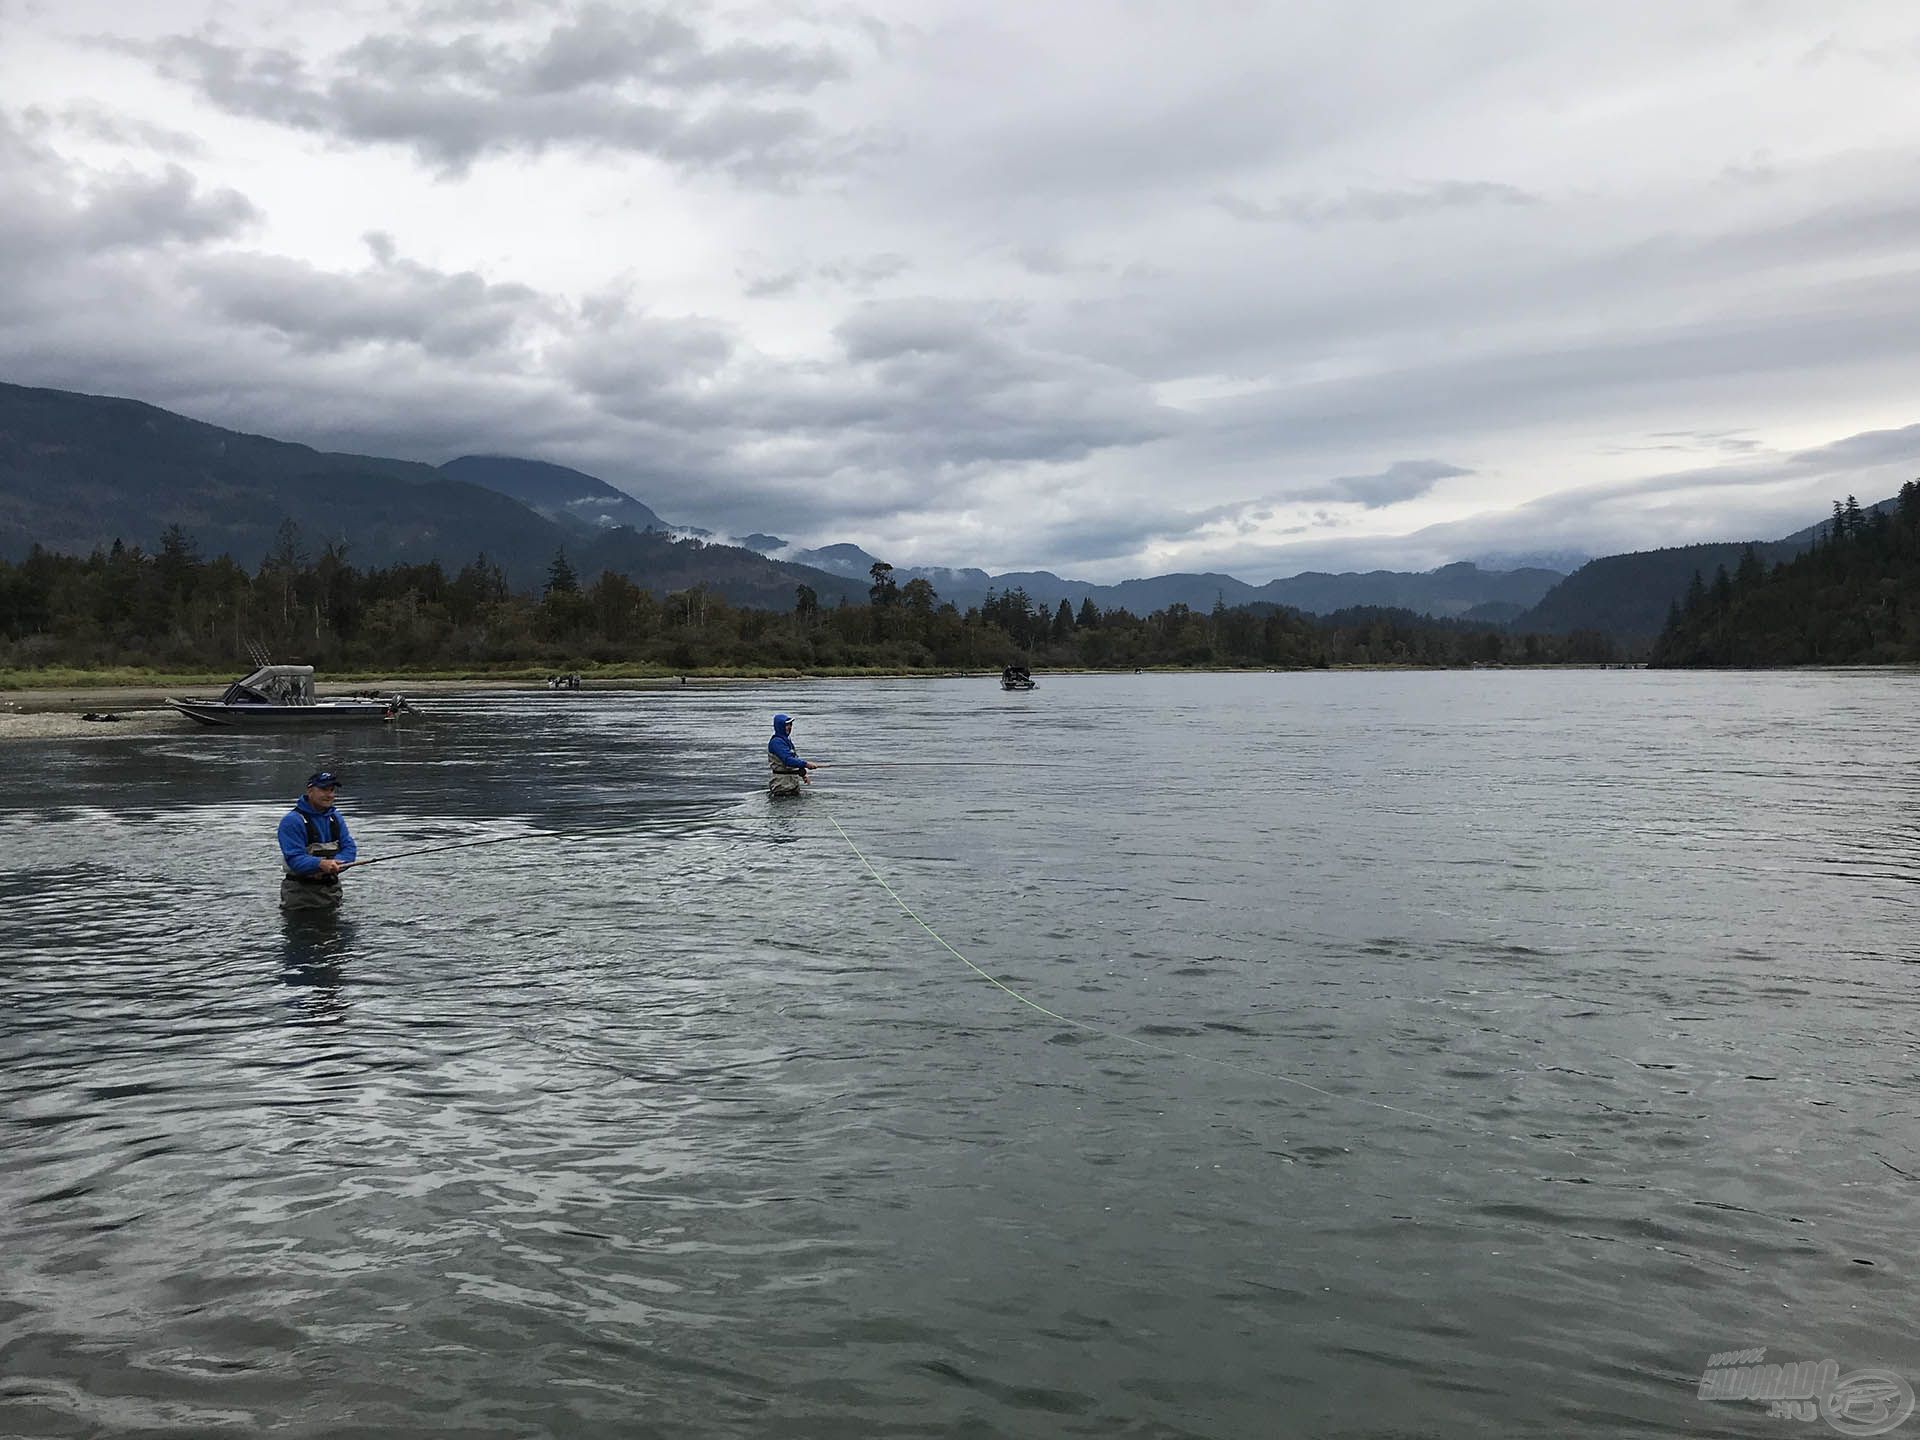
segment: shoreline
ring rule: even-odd
[[[109,709],[140,711],[165,711],[167,698],[216,700],[231,682],[188,678],[127,681],[118,678],[76,679],[69,674],[64,683],[0,689],[0,715],[59,713]],[[583,674],[580,690],[620,691],[772,680],[998,677],[998,671],[919,671],[889,670],[807,671],[769,669],[764,671],[690,671],[683,674]],[[515,674],[349,675],[315,683],[315,697],[333,699],[371,694],[415,697],[501,691],[548,692],[547,679]],[[1060,670],[1053,673],[1104,673]]]
[[[91,680],[79,672],[61,671],[62,684],[0,688],[0,740],[195,732],[202,727],[166,706],[167,698],[216,699],[230,682],[183,676],[170,680],[164,675],[137,681],[122,679],[123,672],[104,672]],[[629,691],[768,681],[810,682],[846,679],[998,679],[998,669],[960,670],[843,669],[811,670],[741,668],[737,670],[582,675],[581,691]],[[418,698],[504,691],[547,692],[546,676],[521,670],[504,674],[347,675],[315,687],[322,698],[340,698],[373,692]],[[1052,675],[1198,675],[1417,672],[1436,671],[1645,669],[1643,663],[1563,664],[1483,666],[1430,666],[1388,663],[1318,667],[1145,667],[1141,669],[1058,667],[1044,673]],[[110,720],[85,720],[85,714],[110,715]]]
[[[74,680],[68,671],[66,684],[0,690],[0,739],[99,738],[131,734],[194,733],[206,728],[166,706],[167,698],[216,700],[231,681],[207,682],[192,678],[169,684],[164,678],[133,683],[116,678]],[[348,676],[314,686],[317,698],[341,698],[373,692],[418,698],[506,691],[548,693],[546,679],[519,672],[507,675]],[[772,680],[798,681],[843,678],[959,678],[997,676],[998,672],[858,671],[812,673],[770,669],[764,672],[725,672],[583,676],[580,691],[627,691]],[[85,719],[88,714],[112,718]]]

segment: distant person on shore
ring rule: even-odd
[[[339,874],[357,858],[357,846],[334,803],[339,778],[331,772],[322,770],[309,776],[304,793],[278,825],[278,838],[286,869],[281,888],[281,905],[286,910],[337,910],[342,903],[343,892]]]
[[[817,767],[799,756],[791,738],[792,718],[784,713],[773,716],[773,734],[768,744],[768,763],[770,772],[769,793],[775,796],[793,796],[801,793],[801,784],[812,784],[808,771]]]

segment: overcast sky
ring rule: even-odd
[[[578,466],[631,490],[672,521],[815,544],[850,539],[895,562],[1051,569],[1092,579],[1218,568],[1255,582],[1309,568],[1424,568],[1459,558],[1779,535],[1819,517],[1839,494],[1879,500],[1920,471],[1920,10],[1908,3],[1105,3],[906,0],[673,7],[486,1],[0,0],[0,380],[132,396],[224,425],[319,445],[438,462],[466,452],[516,453]]]

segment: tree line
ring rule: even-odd
[[[1514,635],[1497,626],[1430,619],[1407,611],[1366,608],[1317,617],[1270,604],[1196,611],[1179,603],[1145,616],[1088,602],[1047,608],[1015,588],[962,611],[919,577],[897,585],[890,565],[874,565],[866,604],[824,604],[810,586],[798,585],[788,612],[740,606],[701,586],[658,595],[611,570],[583,582],[564,552],[555,555],[540,593],[513,591],[501,567],[482,555],[451,574],[438,562],[359,569],[338,544],[308,555],[291,523],[252,571],[225,555],[206,560],[179,527],[169,527],[152,553],[119,543],[81,558],[36,548],[21,562],[0,562],[0,664],[9,668],[138,666],[195,672],[243,667],[251,647],[262,646],[278,658],[335,670],[653,665],[676,671],[717,668],[953,670],[1021,664],[1058,667],[1423,665],[1601,662],[1619,658],[1602,634]]]
[[[1649,663],[1667,666],[1773,666],[1807,664],[1870,664],[1920,661],[1920,482],[1907,482],[1891,510],[1864,511],[1853,496],[1834,504],[1832,517],[1808,551],[1769,568],[1749,547],[1732,571],[1720,565],[1710,581],[1696,569],[1685,598],[1673,605]]]

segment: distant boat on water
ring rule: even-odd
[[[231,684],[217,701],[184,700],[169,697],[166,704],[202,724],[214,727],[265,728],[389,722],[409,707],[402,696],[316,700],[314,688],[314,667],[307,665],[269,665]]]
[[[1001,683],[1002,689],[1009,691],[1023,691],[1036,689],[1037,685],[1026,666],[1010,665],[1004,668]]]

